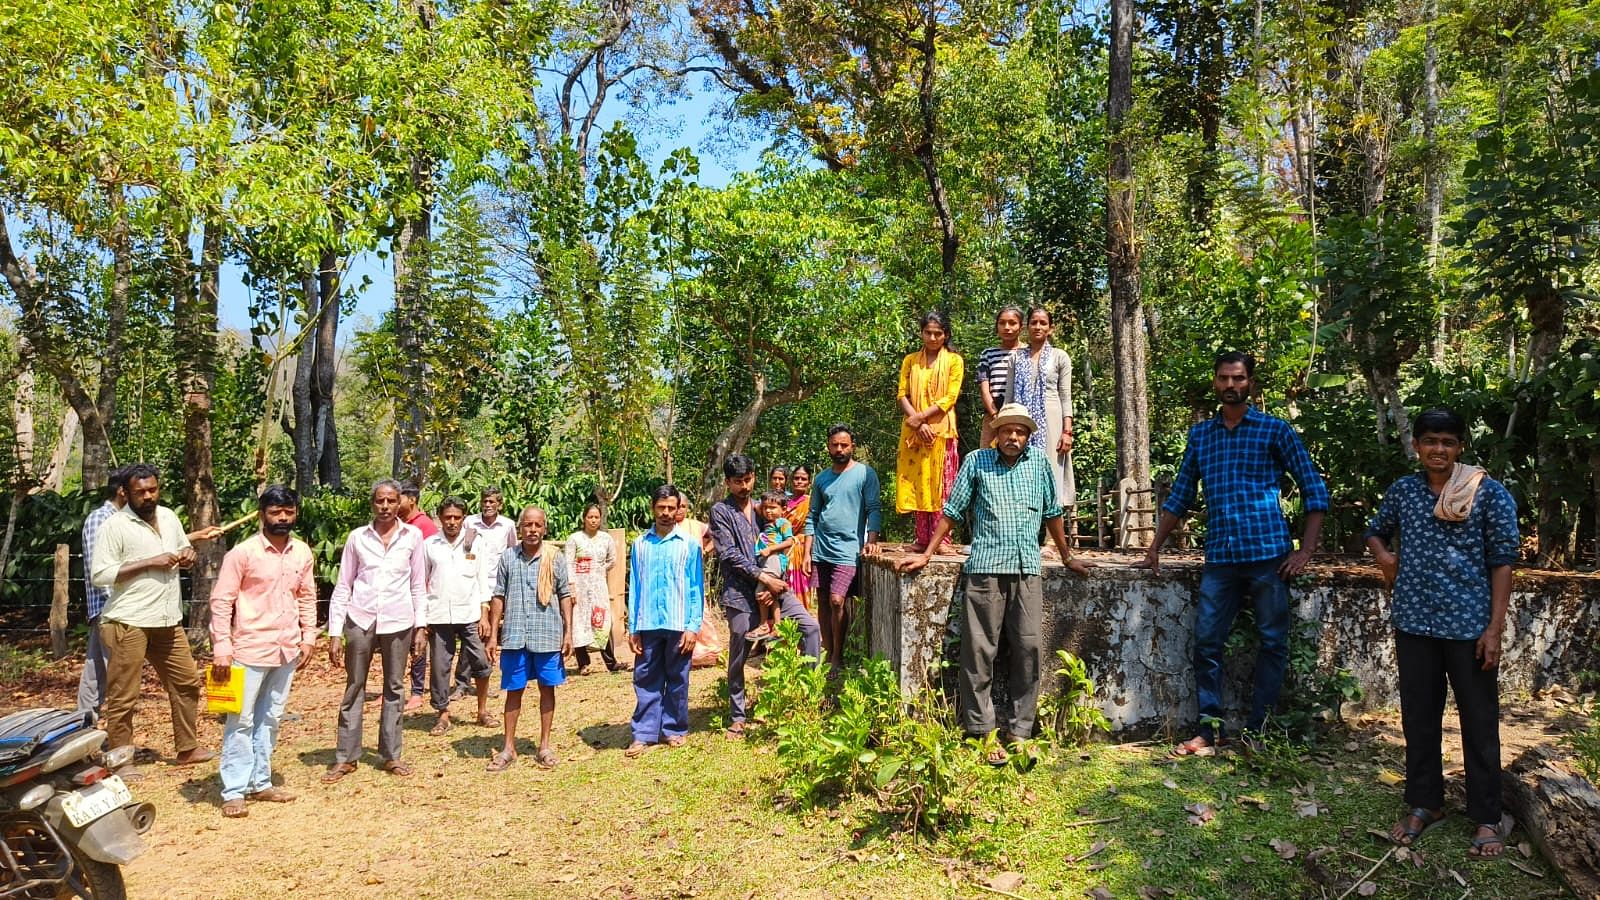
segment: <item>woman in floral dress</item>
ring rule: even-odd
[[[617,563],[616,549],[610,535],[602,529],[603,513],[598,503],[591,503],[584,509],[582,530],[575,532],[566,540],[565,551],[569,577],[574,596],[572,639],[580,675],[592,675],[590,653],[596,649],[610,672],[622,671],[627,668],[617,661],[611,642],[611,610],[607,572]]]

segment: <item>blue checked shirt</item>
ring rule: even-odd
[[[1306,512],[1328,511],[1329,491],[1297,434],[1287,422],[1250,407],[1237,426],[1226,429],[1219,413],[1191,428],[1180,468],[1163,510],[1181,518],[1196,504],[1198,490],[1203,483],[1207,510],[1205,557],[1208,563],[1241,564],[1278,558],[1293,550],[1288,524],[1280,507],[1280,478],[1290,473],[1301,490]]]
[[[84,573],[87,614],[88,618],[93,619],[99,616],[109,596],[108,590],[97,586],[92,583],[90,572],[96,538],[101,527],[117,510],[116,506],[109,501],[105,501],[87,517],[82,529],[82,558],[84,562]]]
[[[1006,465],[997,449],[981,449],[968,455],[960,468],[943,508],[943,516],[960,522],[971,506],[974,516],[970,554],[962,570],[968,574],[1041,574],[1042,563],[1038,534],[1043,520],[1058,518],[1063,514],[1058,502],[1053,471],[1044,454],[1028,446],[1013,465]]]
[[[494,596],[504,599],[500,648],[510,650],[525,650],[531,653],[560,652],[565,635],[565,625],[561,611],[561,601],[572,596],[566,569],[548,543],[541,544],[539,555],[526,559],[521,543],[504,551],[497,570]],[[548,605],[540,606],[537,597],[538,573],[547,552],[554,563],[554,594]]]
[[[689,538],[681,529],[676,528],[663,538],[652,528],[635,540],[632,549],[629,583],[628,625],[631,633],[654,630],[682,632],[698,632],[702,623],[705,603],[704,592],[704,565],[700,542]]]

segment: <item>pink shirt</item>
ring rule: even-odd
[[[351,532],[343,549],[339,578],[330,600],[328,631],[333,638],[342,636],[347,618],[363,629],[375,629],[376,634],[391,634],[426,625],[426,570],[423,534],[414,526],[400,522],[387,549],[371,523]]]
[[[316,613],[317,595],[314,579],[314,557],[306,542],[291,538],[281,552],[259,533],[234,546],[225,557],[210,598],[211,617],[210,628],[214,655],[252,666],[278,666],[298,660],[300,644],[315,642],[317,635]]]

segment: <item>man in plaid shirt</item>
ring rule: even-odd
[[[1216,357],[1213,388],[1222,406],[1216,415],[1190,429],[1183,459],[1152,542],[1139,566],[1159,571],[1159,548],[1195,503],[1198,487],[1205,486],[1207,514],[1205,565],[1200,585],[1193,654],[1200,725],[1198,735],[1174,748],[1173,754],[1210,756],[1221,739],[1221,687],[1224,643],[1247,594],[1254,610],[1259,642],[1252,711],[1245,727],[1246,741],[1261,729],[1278,698],[1286,668],[1290,623],[1287,581],[1302,573],[1319,539],[1322,522],[1329,505],[1329,491],[1297,434],[1287,422],[1258,411],[1249,404],[1255,361],[1250,355],[1235,350]],[[1284,473],[1292,476],[1300,489],[1306,514],[1305,534],[1296,550],[1280,505],[1279,483]]]
[[[1003,744],[1029,738],[1034,728],[1042,657],[1042,562],[1038,531],[1045,526],[1069,569],[1084,576],[1088,567],[1072,557],[1057,496],[1054,474],[1048,458],[1028,443],[1036,424],[1024,406],[1013,403],[1000,408],[992,422],[996,447],[970,453],[959,470],[926,551],[900,561],[900,571],[913,572],[925,566],[935,550],[970,509],[973,515],[973,535],[968,558],[963,566],[965,598],[959,674],[963,728],[969,737],[981,739],[996,730],[996,716],[990,693],[1002,634],[1009,653],[1004,662],[1011,705],[1000,737]],[[987,760],[994,765],[1005,765],[1009,756],[1002,746],[994,746]]]
[[[77,710],[82,711],[94,710],[98,717],[104,702],[106,685],[108,656],[99,634],[99,616],[108,596],[108,590],[94,585],[90,577],[90,561],[93,557],[95,540],[102,525],[127,503],[126,490],[127,481],[125,469],[119,468],[110,473],[106,490],[107,496],[103,503],[87,517],[81,531],[88,634],[84,669],[80,678],[77,699]]]

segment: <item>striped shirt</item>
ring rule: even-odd
[[[1274,559],[1293,550],[1289,529],[1280,504],[1280,478],[1285,474],[1292,475],[1302,494],[1306,512],[1328,511],[1329,494],[1325,483],[1292,426],[1251,406],[1237,426],[1229,430],[1223,423],[1220,413],[1191,427],[1181,465],[1162,510],[1182,518],[1196,503],[1199,489],[1203,483],[1208,517],[1204,552],[1207,563],[1238,564]]]
[[[560,601],[570,599],[572,595],[567,570],[555,549],[547,543],[541,543],[539,555],[527,558],[520,543],[516,546],[505,550],[498,565],[493,596],[503,599],[501,648],[511,650],[523,649],[535,653],[560,652],[564,641],[567,623],[563,619]],[[554,568],[554,595],[545,606],[538,603],[537,590],[540,569],[548,551]]]
[[[697,633],[702,624],[705,603],[703,555],[698,542],[676,527],[665,537],[660,537],[653,527],[634,541],[631,557],[628,602],[628,622],[631,633],[655,630]]]
[[[1011,374],[1011,358],[1013,352],[996,346],[984,350],[980,355],[977,368],[977,376],[980,383],[987,382],[996,410],[1003,404]]]
[[[91,577],[91,572],[95,541],[101,527],[119,509],[111,501],[107,500],[88,516],[82,528],[82,559],[84,563],[87,615],[90,620],[98,617],[109,595],[108,590],[94,584]]]
[[[1053,471],[1045,454],[1028,446],[1014,464],[1006,465],[998,450],[990,448],[972,452],[961,465],[944,506],[942,515],[954,521],[961,522],[970,508],[974,517],[970,554],[962,569],[967,574],[1039,575],[1043,569],[1038,534],[1043,520],[1061,517],[1062,510],[1058,503]]]

